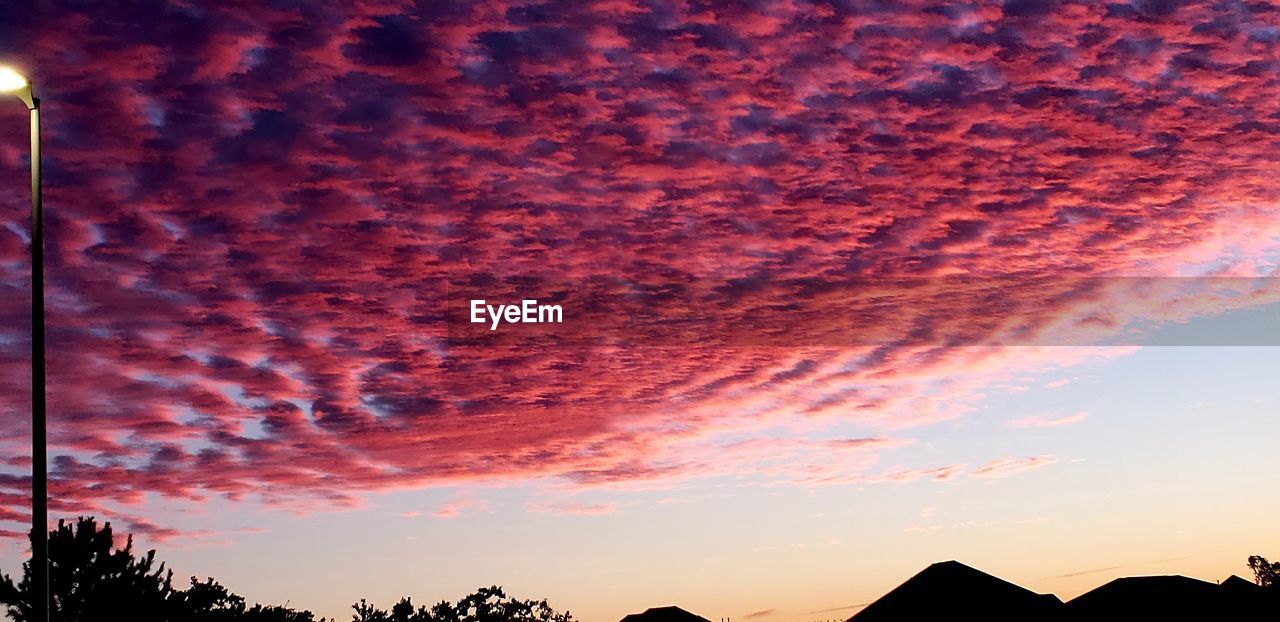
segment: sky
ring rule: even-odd
[[[597,622],[674,603],[708,618],[779,622],[843,619],[934,560],[956,559],[1033,589],[1071,597],[1119,575],[1177,573],[1213,580],[1244,573],[1248,554],[1279,556],[1276,438],[1280,438],[1274,380],[1280,373],[1280,183],[1280,10],[1263,2],[593,2],[110,3],[28,2],[1,9],[0,58],[34,78],[44,115],[51,517],[98,516],[168,561],[179,576],[213,576],[246,598],[346,617],[350,602],[453,599],[493,583]],[[15,100],[0,113],[0,570],[17,570],[29,521],[30,305],[25,111]],[[468,299],[541,298],[564,304],[564,324],[487,330],[462,319]]]

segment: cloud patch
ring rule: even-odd
[[[1052,456],[1032,456],[1020,458],[1004,458],[991,461],[977,468],[971,472],[970,477],[995,479],[1008,477],[1022,472],[1047,466],[1057,462],[1057,458]]]
[[[1089,412],[1081,411],[1073,414],[1060,416],[1040,415],[1030,415],[1018,418],[1010,421],[1010,425],[1017,427],[1026,427],[1049,428],[1058,427],[1080,423],[1089,417]]]

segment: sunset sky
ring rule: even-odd
[[[352,601],[451,600],[490,583],[571,611],[584,622],[609,622],[651,606],[677,604],[713,620],[785,622],[843,619],[931,562],[953,558],[1033,589],[1070,597],[1118,576],[1172,572],[1213,580],[1244,573],[1248,554],[1280,556],[1280,395],[1280,7],[1263,2],[953,3],[847,1],[711,2],[312,2],[10,3],[0,10],[0,58],[33,78],[45,115],[51,518],[97,515],[168,561],[178,576],[212,576],[247,598],[347,618]],[[19,570],[30,520],[30,305],[26,111],[15,99],[0,111],[0,570]],[[469,296],[509,300],[565,295],[565,324],[498,342],[455,320]]]

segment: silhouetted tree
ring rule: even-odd
[[[240,619],[245,611],[245,603],[243,598],[231,592],[210,577],[203,584],[194,577],[190,577],[191,585],[187,590],[176,595],[174,600],[180,602],[180,608],[189,613],[191,620],[208,622]]]
[[[353,615],[353,622],[387,622],[389,619],[389,614],[384,610],[380,610],[373,606],[367,603],[365,599],[361,599],[358,603],[353,604],[352,607],[355,611]]]
[[[393,606],[389,616],[390,622],[418,622],[426,613],[423,608],[415,609],[412,604],[410,598],[406,597]]]
[[[1280,589],[1280,562],[1270,562],[1264,557],[1255,555],[1248,558],[1248,565],[1255,575],[1255,580],[1259,586],[1275,589]]]
[[[455,603],[443,601],[429,609],[421,606],[415,608],[409,598],[402,599],[389,612],[370,605],[363,599],[352,606],[355,611],[352,622],[575,622],[569,612],[556,612],[546,601],[520,600],[508,597],[500,586],[483,587]]]
[[[163,562],[156,567],[155,550],[135,559],[130,536],[123,549],[115,550],[110,522],[99,528],[94,519],[81,517],[73,527],[60,520],[56,529],[49,534],[49,587],[52,601],[50,619],[55,622],[72,622],[101,618],[104,612],[129,612],[133,620],[166,620],[172,593],[171,573],[165,571]],[[0,602],[17,622],[29,622],[32,618],[32,568],[30,561],[23,564],[23,577],[16,585],[8,575],[0,576]],[[37,537],[33,530],[31,538]]]
[[[244,612],[237,620],[247,622],[316,622],[312,612],[305,610],[296,610],[283,606],[267,606],[256,604]],[[321,618],[318,622],[326,622],[326,618]]]
[[[316,622],[312,613],[280,606],[246,605],[246,600],[209,577],[203,581],[191,576],[189,588],[182,590],[172,586],[172,572],[156,561],[154,550],[135,557],[132,537],[127,538],[124,548],[116,549],[110,522],[99,526],[93,518],[80,517],[73,527],[62,520],[48,535],[50,555],[50,591],[52,598],[51,622],[95,622],[118,619],[133,622]],[[380,610],[363,600],[354,605],[353,622],[576,622],[568,612],[557,612],[544,600],[521,600],[508,597],[500,586],[484,587],[454,603],[443,601],[432,607],[415,606],[409,598],[403,598],[388,611]],[[18,581],[0,573],[0,603],[15,622],[32,622],[31,560],[23,564],[23,577]]]
[[[85,622],[118,619],[134,622],[315,622],[312,613],[275,606],[246,608],[244,599],[209,578],[203,583],[193,577],[187,591],[172,587],[172,573],[156,563],[154,550],[135,558],[131,536],[122,549],[115,549],[110,522],[99,527],[94,519],[81,517],[73,527],[60,520],[57,528],[49,533],[51,622]],[[7,575],[0,575],[0,604],[16,622],[32,622],[31,566],[29,561],[23,564],[23,576],[17,583]]]

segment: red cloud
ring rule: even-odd
[[[296,510],[354,505],[369,491],[544,477],[570,489],[664,487],[699,477],[735,476],[757,485],[821,485],[956,475],[958,467],[880,470],[878,454],[906,441],[902,429],[964,416],[1015,368],[1054,368],[1100,355],[1095,351],[1040,347],[1111,335],[1141,321],[1172,321],[1277,302],[1271,281],[1225,280],[1227,292],[1179,279],[1142,281],[1137,295],[1115,276],[1272,275],[1280,222],[1274,172],[1277,13],[1191,1],[1164,15],[1125,5],[1066,5],[1029,17],[989,4],[940,10],[910,3],[855,14],[840,7],[782,3],[708,10],[676,1],[668,14],[617,3],[569,2],[545,10],[428,3],[416,14],[314,4],[256,11],[36,3],[12,13],[5,34],[42,91],[46,113],[51,485],[55,512],[73,514],[120,503],[142,513],[149,494],[191,503],[210,498],[255,499]],[[600,302],[636,295],[677,302],[713,283],[709,324],[649,323],[600,347],[472,346],[452,339],[446,321],[449,293],[479,288],[505,293],[551,278],[567,283],[602,282]],[[0,289],[0,440],[2,521],[25,521],[29,327],[23,110],[14,105],[0,114]],[[906,277],[927,279],[923,290],[833,288],[833,284]],[[1046,463],[1042,458],[988,464],[972,474],[986,477]],[[812,320],[826,310],[861,313],[859,324]],[[1019,286],[947,289],[957,276]],[[841,442],[851,425],[877,441]],[[662,340],[626,343],[657,330]]]

